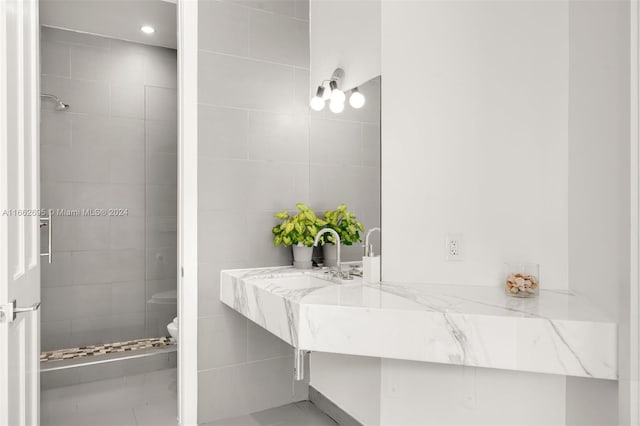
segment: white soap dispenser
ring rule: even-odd
[[[369,239],[372,232],[376,231],[381,232],[380,227],[376,227],[369,230],[366,235],[364,248],[363,265],[363,281],[369,283],[380,283],[380,273],[381,267],[380,256],[375,256],[373,248],[373,244],[369,244]]]

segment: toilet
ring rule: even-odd
[[[170,335],[175,341],[177,344],[178,340],[179,331],[178,328],[178,317],[174,318],[172,322],[167,325],[167,329]]]
[[[153,294],[151,298],[146,302],[150,304],[163,305],[171,305],[175,306],[177,303],[177,290],[170,290]],[[178,319],[176,316],[171,323],[167,324],[167,330],[171,337],[175,340],[176,344],[178,340]]]

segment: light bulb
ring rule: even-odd
[[[344,92],[338,89],[334,89],[331,93],[331,102],[334,103],[344,103],[346,98]]]
[[[331,112],[336,113],[336,114],[340,113],[344,110],[345,104],[344,106],[344,102],[336,102],[332,100],[330,103],[330,108]]]
[[[321,97],[315,96],[311,99],[310,103],[310,107],[314,110],[316,111],[320,111],[324,108],[325,104],[324,100]]]
[[[354,88],[350,97],[349,100],[350,105],[355,109],[358,109],[364,106],[365,102],[365,97],[359,92],[357,88]]]
[[[334,79],[330,82],[331,96],[331,102],[341,103],[345,103],[344,102],[346,98],[344,92],[339,89],[338,88],[337,83]]]
[[[149,25],[145,25],[141,27],[140,30],[141,31],[146,34],[153,34],[155,31],[154,27],[153,27]]]

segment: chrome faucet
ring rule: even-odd
[[[372,228],[366,233],[364,249],[364,256],[366,257],[370,256],[374,256],[373,247],[373,245],[369,243],[369,240],[372,233],[376,231],[381,232],[381,228],[377,227],[373,227],[375,228]]]
[[[336,269],[335,269],[337,276],[341,279],[350,279],[348,272],[345,275],[342,271],[341,264],[341,250],[340,245],[341,247],[340,237],[338,233],[334,229],[328,228],[322,228],[318,233],[315,238],[314,242],[314,246],[318,246],[319,241],[321,236],[326,233],[330,233],[334,236],[335,240],[336,248],[337,252],[336,253]]]

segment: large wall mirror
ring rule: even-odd
[[[381,208],[380,188],[381,144],[380,100],[381,96],[381,77],[377,76],[357,87],[365,97],[365,105],[356,110],[349,104],[350,88],[344,88],[347,98],[344,110],[337,114],[330,111],[328,105],[321,111],[310,110],[310,191],[313,208],[319,213],[336,208],[342,202],[354,213],[365,228],[362,239],[367,230],[380,226]],[[361,243],[342,247],[342,261],[361,260],[363,253]],[[371,240],[374,245],[375,255],[380,253],[380,233],[374,233]]]

